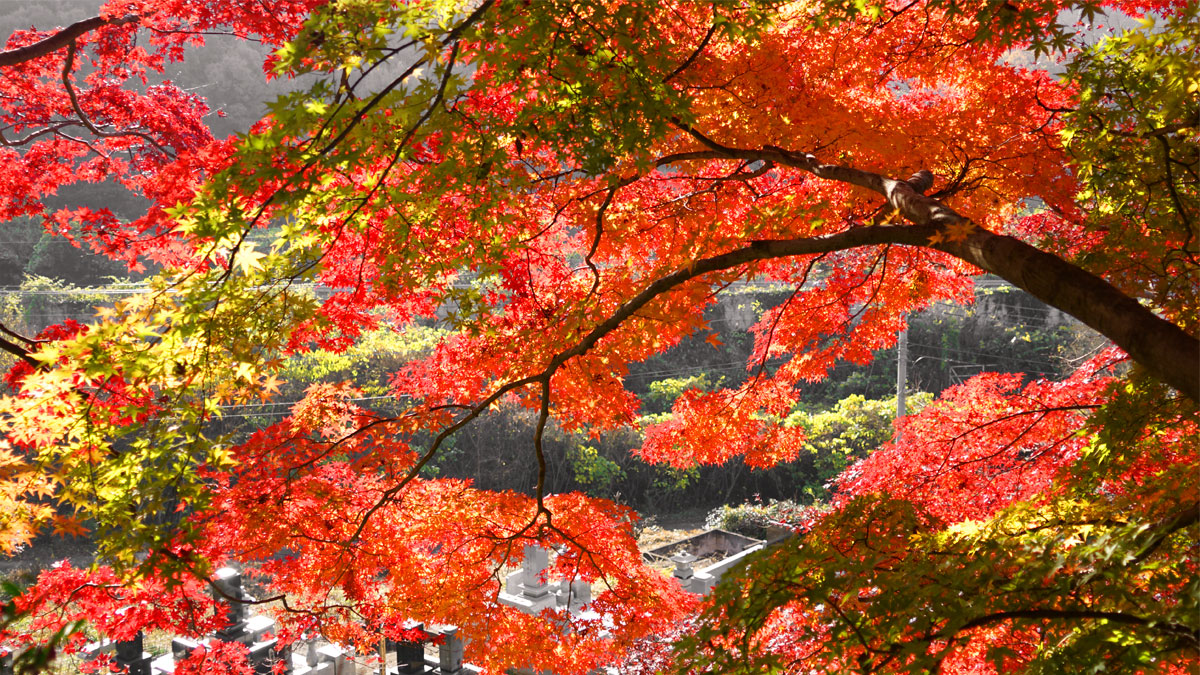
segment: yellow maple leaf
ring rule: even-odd
[[[255,271],[263,269],[260,261],[267,256],[262,253],[255,251],[253,243],[245,242],[236,256],[234,264],[243,274],[248,275]]]
[[[947,225],[944,229],[946,240],[952,242],[963,242],[970,236],[975,228],[973,221],[967,220],[962,220]]]
[[[238,380],[244,380],[248,382],[254,382],[256,373],[254,365],[246,362],[238,362],[234,369],[233,379]]]

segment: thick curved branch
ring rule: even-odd
[[[753,241],[749,246],[705,259],[656,280],[593,329],[575,346],[556,355],[546,370],[551,373],[571,358],[588,352],[598,341],[659,295],[691,279],[712,272],[726,270],[756,261],[816,254],[882,244],[896,244],[932,248],[946,252],[1000,276],[1051,305],[1068,312],[1113,341],[1156,376],[1194,400],[1200,402],[1200,342],[1096,276],[1014,238],[998,235],[976,226],[966,241],[931,243],[944,229],[946,213],[962,218],[944,205],[921,206],[922,211],[941,215],[920,225],[859,227],[835,234],[809,238]],[[918,194],[906,182],[908,200],[936,201]],[[892,183],[904,183],[888,179],[879,179]],[[902,189],[893,187],[893,192],[902,193]]]
[[[135,14],[130,14],[120,17],[107,18],[98,16],[76,22],[49,36],[35,43],[11,50],[0,51],[0,67],[9,67],[21,64],[51,53],[74,43],[75,40],[86,33],[104,26],[114,26],[138,22],[141,17]]]
[[[358,538],[370,517],[410,482],[450,436],[506,393],[537,383],[543,386],[543,411],[547,411],[549,381],[572,358],[583,355],[658,296],[697,277],[759,261],[806,255],[815,255],[869,246],[891,244],[931,248],[950,254],[1005,279],[1052,306],[1065,311],[1112,340],[1150,372],[1194,401],[1200,401],[1200,342],[1100,278],[1064,260],[1011,237],[999,235],[972,224],[964,241],[946,241],[946,227],[971,222],[937,199],[921,194],[932,186],[932,174],[923,170],[904,181],[849,167],[821,163],[812,154],[800,154],[770,145],[757,150],[726,147],[675,121],[709,150],[674,153],[657,160],[658,166],[697,160],[741,159],[748,161],[766,161],[807,171],[820,178],[859,186],[881,194],[896,212],[914,224],[859,227],[828,235],[796,239],[751,241],[747,246],[701,260],[655,280],[589,331],[579,342],[553,356],[541,372],[504,384],[455,423],[443,430],[409,473],[364,512],[353,538]]]
[[[943,241],[946,226],[971,224],[970,220],[938,200],[920,193],[928,179],[923,175],[904,181],[849,167],[821,163],[814,156],[767,145],[760,149],[741,149],[724,146],[683,125],[678,125],[710,150],[678,153],[670,157],[672,163],[692,160],[729,159],[767,161],[804,170],[820,178],[860,186],[882,195],[890,206],[914,226],[863,228],[842,233],[871,232],[848,237],[864,240],[860,245],[894,243],[938,249],[1001,277],[1044,302],[1071,315],[1114,342],[1155,376],[1195,401],[1200,401],[1200,342],[1178,326],[1166,320],[1104,280],[1060,258],[1014,238],[995,234],[972,223],[963,241]],[[833,242],[826,237],[813,240],[787,240],[754,243],[752,247],[774,251],[774,257],[812,253],[812,241]]]
[[[1130,566],[1140,564],[1155,552],[1169,536],[1180,530],[1200,522],[1200,501],[1186,506],[1175,513],[1160,521],[1155,529],[1158,530],[1137,555],[1126,564]]]
[[[976,227],[965,241],[940,244],[935,247],[1000,276],[1046,303],[1068,313],[1111,340],[1156,377],[1181,392],[1193,401],[1200,401],[1200,341],[1100,278],[1058,257],[1042,251],[1011,237],[1001,236]]]
[[[570,359],[587,353],[604,337],[615,330],[625,321],[660,295],[690,280],[712,272],[728,270],[751,262],[803,255],[812,255],[887,243],[918,245],[928,245],[928,238],[940,230],[937,226],[905,227],[883,226],[858,228],[823,236],[786,240],[765,240],[751,242],[749,246],[700,260],[654,281],[595,327],[574,346],[557,354],[550,362],[543,375],[552,373]]]
[[[553,375],[571,359],[585,354],[655,298],[688,281],[710,273],[727,270],[758,261],[806,255],[814,255],[869,246],[891,244],[935,248],[997,274],[1050,304],[1070,313],[1112,340],[1152,373],[1196,402],[1200,400],[1200,342],[1099,278],[1063,260],[1013,238],[995,234],[976,226],[964,242],[939,241],[947,223],[964,222],[964,218],[945,206],[913,189],[928,181],[926,175],[913,176],[912,184],[853,169],[837,167],[828,173],[860,178],[903,198],[888,201],[904,215],[926,216],[921,224],[859,227],[828,235],[794,239],[753,241],[747,246],[701,260],[654,281],[588,332],[579,342],[553,356],[543,371],[505,384],[471,409],[469,413],[442,431],[409,473],[364,512],[352,540],[360,535],[370,517],[404,488],[434,456],[447,438],[474,419],[506,393],[537,383],[543,385],[543,411],[547,411],[548,385]],[[699,153],[688,153],[690,160]]]
[[[735,268],[754,261],[806,254],[817,254],[882,243],[910,243],[922,240],[921,231],[926,238],[938,230],[933,227],[916,228],[900,227],[874,227],[855,229],[831,235],[795,240],[753,242],[750,246],[698,261],[692,265],[660,278],[625,303],[573,346],[555,355],[541,372],[504,384],[470,409],[468,413],[439,433],[426,451],[402,479],[383,493],[359,518],[359,524],[351,538],[357,540],[371,517],[413,480],[438,451],[447,438],[479,416],[493,403],[506,394],[532,384],[540,384],[543,398],[542,407],[548,412],[549,384],[552,376],[572,358],[585,354],[607,335],[615,331],[628,319],[660,295],[690,280],[708,273]],[[888,242],[888,236],[898,236],[905,241]]]
[[[33,358],[28,349],[8,340],[4,338],[0,337],[0,350],[7,352],[23,361],[35,369],[39,368],[43,365],[34,358]]]

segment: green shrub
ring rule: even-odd
[[[759,539],[769,539],[768,527],[797,528],[811,517],[826,508],[822,505],[806,506],[790,500],[771,500],[766,503],[756,502],[734,505],[723,505],[709,512],[705,522],[706,528],[715,528]]]

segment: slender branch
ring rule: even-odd
[[[173,158],[173,154],[161,145],[150,135],[134,130],[119,132],[107,132],[100,129],[93,124],[81,106],[71,81],[71,75],[74,65],[74,58],[77,48],[73,41],[67,44],[68,49],[61,75],[61,80],[68,95],[73,109],[82,125],[99,138],[110,138],[126,136],[135,136],[147,141],[163,154]],[[99,154],[104,154],[93,148]]]
[[[321,148],[305,165],[304,171],[315,165],[319,158],[326,155],[339,145],[391,91],[400,85],[426,61],[421,59],[411,65],[373,96],[354,116],[338,134]],[[442,98],[446,87],[449,71],[453,70],[455,55],[459,47],[459,40],[463,32],[479,20],[494,4],[496,0],[486,0],[462,22],[446,34],[442,41],[443,46],[454,45],[447,67],[447,77],[444,78],[438,93],[438,100]],[[310,140],[315,141],[320,138],[327,126],[337,115],[336,110]],[[414,125],[413,130],[419,128],[426,118]],[[429,109],[437,108],[438,102],[429,105]],[[342,107],[343,103],[338,106],[339,111]]]
[[[350,538],[351,542],[356,541],[366,527],[370,517],[388,503],[419,475],[420,471],[431,461],[448,438],[482,414],[493,403],[501,399],[504,395],[533,383],[541,382],[541,375],[524,378],[507,383],[499,388],[475,406],[463,417],[441,431],[434,439],[429,448],[398,483],[382,493],[378,499],[363,512],[355,531]]]
[[[429,119],[444,99],[460,45],[459,38],[464,30],[480,18],[495,0],[486,0],[479,8],[447,35],[442,44],[452,44],[451,52],[447,58],[447,66],[434,99],[421,116],[408,130],[398,143],[392,161],[388,167],[388,171],[393,166],[416,133]],[[321,158],[329,153],[343,141],[355,127],[365,119],[366,114],[376,106],[388,92],[403,82],[409,72],[413,72],[419,64],[413,64],[399,77],[378,93],[350,120],[345,128],[325,145],[298,170],[294,173],[292,177],[303,175],[315,166]],[[251,220],[251,225],[256,225],[266,213],[267,208],[280,194],[282,190],[276,189],[258,205],[255,215]],[[316,140],[326,128],[323,124],[312,140]]]
[[[600,272],[593,260],[601,242],[603,234],[603,224],[605,213],[621,185],[615,185],[607,190],[604,200],[597,209],[595,221],[596,231],[589,251],[585,257],[584,261],[593,274],[593,283],[588,295],[589,298],[595,293],[600,284]]]
[[[42,136],[49,134],[55,134],[66,135],[60,133],[62,129],[72,126],[79,126],[79,122],[63,121],[32,132],[23,138],[18,138],[10,141],[0,129],[0,145],[7,147],[17,147],[25,145]]]
[[[1090,113],[1091,118],[1101,126],[1107,133],[1124,138],[1138,139],[1159,138],[1187,129],[1193,129],[1197,127],[1197,123],[1193,122],[1181,122],[1168,124],[1143,132],[1131,132],[1118,129],[1108,128],[1104,120],[1098,114]],[[1192,116],[1196,116],[1194,110]]]
[[[966,630],[1012,619],[1028,618],[1033,619],[1045,619],[1084,620],[1099,619],[1114,623],[1130,625],[1145,626],[1200,642],[1200,634],[1187,626],[1159,621],[1121,612],[1084,609],[1043,609],[1034,609],[1002,611],[981,616],[971,620],[954,630],[952,634],[944,637],[948,639]]]
[[[980,432],[990,426],[1028,415],[1040,415],[1039,420],[1046,415],[1053,412],[1062,412],[1086,410],[1095,410],[1101,406],[1098,404],[1078,404],[1060,406],[1046,407],[1029,410],[1024,410],[1008,414],[979,423],[974,423],[971,428],[950,438],[938,439],[953,444],[969,435]]]
[[[1192,525],[1200,521],[1200,501],[1186,506],[1182,509],[1160,521],[1156,528],[1157,532],[1143,548],[1127,565],[1131,566],[1140,564],[1154,553],[1169,536],[1179,530]]]
[[[545,512],[549,515],[544,503],[545,493],[545,482],[547,471],[547,464],[543,444],[544,433],[550,414],[551,379],[548,375],[542,380],[540,391],[541,399],[538,420],[534,437],[534,447],[538,464],[536,491],[536,500],[538,513]]]
[[[1188,233],[1189,239],[1192,235],[1193,229],[1191,221],[1186,209],[1179,195],[1175,184],[1176,180],[1171,167],[1172,161],[1170,144],[1164,136],[1156,136],[1163,150],[1164,157],[1163,166],[1165,174],[1167,190],[1170,195],[1176,211],[1184,226],[1184,232]]]
[[[664,84],[675,78],[692,65],[708,45],[718,29],[719,24],[714,20],[700,43],[688,58],[663,79]]]

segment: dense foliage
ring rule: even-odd
[[[0,218],[37,218],[46,230],[153,275],[143,292],[32,337],[5,329],[0,346],[17,358],[0,409],[0,552],[16,551],[40,529],[94,530],[108,568],[51,570],[11,604],[17,641],[74,641],[73,622],[85,618],[117,638],[145,626],[197,633],[213,623],[201,580],[226,559],[252,566],[281,598],[288,635],[315,629],[338,641],[372,645],[411,618],[458,625],[479,665],[583,673],[672,630],[685,634],[672,668],[703,671],[1093,671],[1105,668],[1183,672],[1197,665],[1199,639],[1197,405],[1200,395],[1198,300],[1197,3],[1164,0],[761,2],[266,0],[256,3],[114,0],[69,27],[17,31],[0,54]],[[821,432],[800,405],[805,389],[843,362],[863,363],[894,343],[908,316],[943,301],[968,301],[980,270],[999,276],[1104,335],[1115,344],[1060,381],[988,372],[952,388],[900,424],[895,439],[838,475],[832,509],[807,511],[799,536],[751,561],[690,624],[696,603],[674,581],[645,566],[631,536],[632,511],[612,501],[548,489],[554,471],[597,485],[620,477],[598,444],[638,423],[643,401],[625,385],[636,366],[696,335],[717,340],[703,311],[735,283],[763,279],[791,290],[751,326],[745,377],[662,383],[644,398],[671,406],[643,427],[638,456],[683,475],[736,459],[758,470],[796,459]],[[297,81],[245,135],[218,139],[204,122],[210,106],[161,74],[216,31],[263,43],[266,79]],[[289,416],[244,438],[219,422],[230,408],[278,396],[286,369],[337,370],[355,362],[354,344],[373,330],[423,320],[440,326],[426,353],[369,385],[389,406],[365,407],[366,387],[326,382],[308,388]],[[528,493],[486,490],[463,479],[428,475],[464,431],[505,406],[527,410]],[[593,613],[525,615],[495,602],[502,570],[533,540],[559,550],[550,576],[594,583]],[[47,199],[68,185],[109,181],[150,204],[133,219],[94,204],[58,206]],[[1095,37],[1058,21],[1061,12],[1145,16],[1131,28]],[[594,439],[557,454],[546,440],[555,430]]]

